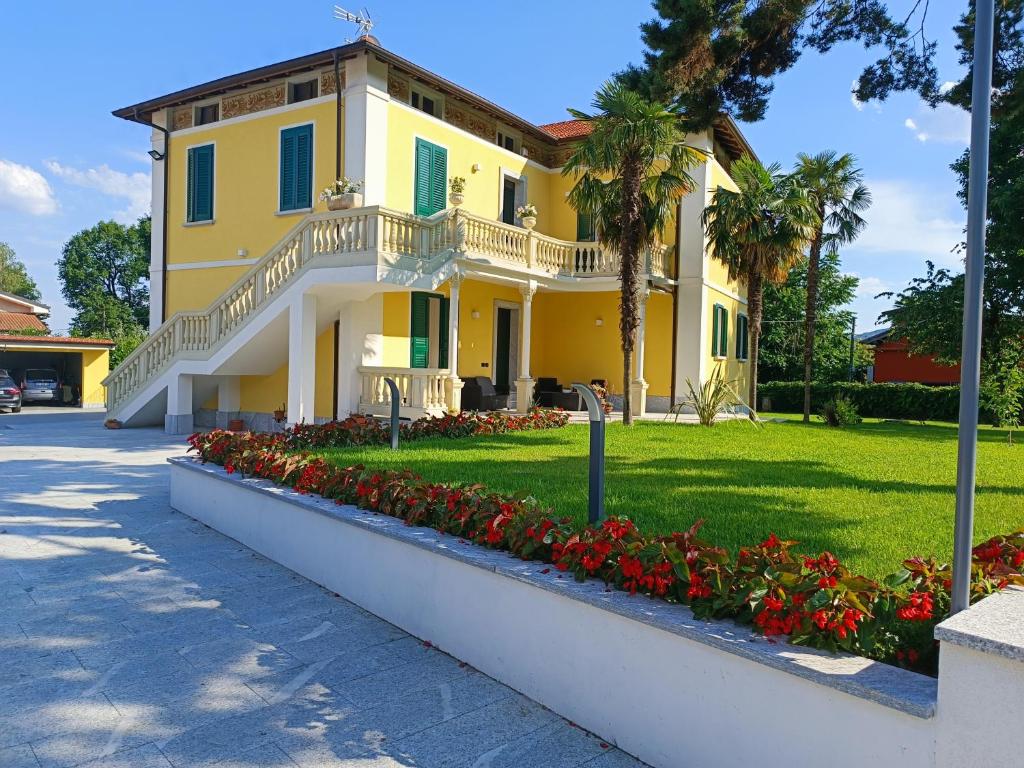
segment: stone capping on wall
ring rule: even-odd
[[[998,655],[1014,661],[1024,661],[1024,623],[1020,620],[1024,612],[1024,588],[1010,587],[972,606],[969,611],[964,611],[945,620],[936,627],[935,636],[939,641],[990,654]]]
[[[598,608],[839,691],[925,720],[934,717],[937,697],[937,679],[857,656],[830,653],[770,640],[730,621],[704,621],[696,619],[687,607],[604,587],[604,583],[594,579],[581,583],[568,576],[564,578],[541,562],[525,562],[507,553],[461,542],[454,537],[443,535],[429,528],[408,526],[399,519],[372,513],[319,497],[303,495],[263,479],[241,477],[213,464],[204,464],[194,456],[168,459],[174,468],[207,474],[251,491],[262,493],[340,521],[462,562]]]

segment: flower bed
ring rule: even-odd
[[[524,415],[493,413],[464,412],[400,423],[400,439],[404,441],[433,437],[455,438],[487,434],[501,434],[510,432],[561,427],[568,423],[569,417],[564,410],[534,408]],[[388,444],[390,439],[390,423],[370,416],[352,416],[346,419],[319,425],[309,424],[297,424],[285,432],[282,437],[284,447],[294,450],[304,450],[381,444]]]
[[[808,558],[794,553],[795,542],[770,537],[758,545],[741,549],[736,556],[699,538],[700,521],[689,530],[668,536],[644,536],[627,518],[609,518],[597,526],[583,526],[559,517],[531,497],[496,494],[479,485],[452,486],[425,482],[410,472],[374,472],[358,466],[341,469],[322,459],[289,450],[288,437],[215,431],[191,436],[190,444],[203,460],[221,465],[228,471],[265,478],[285,486],[402,519],[410,525],[425,526],[493,548],[506,550],[524,559],[544,562],[581,580],[596,576],[612,587],[686,604],[701,618],[732,618],[767,636],[786,636],[790,642],[834,651],[843,650],[933,674],[937,655],[932,630],[949,606],[950,568],[931,557],[905,560],[903,569],[879,582],[851,573],[830,553]],[[972,575],[972,600],[978,600],[1012,583],[1024,585],[1024,530],[993,538],[975,548]]]

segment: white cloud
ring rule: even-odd
[[[127,207],[114,213],[113,218],[124,223],[130,223],[150,212],[151,198],[151,180],[149,174],[140,172],[130,174],[114,170],[105,164],[84,170],[62,165],[55,161],[47,161],[46,168],[55,176],[77,186],[94,190],[111,197],[124,199],[128,201]]]
[[[50,185],[40,173],[29,167],[0,158],[0,207],[36,216],[54,214],[57,210],[57,203]]]
[[[892,290],[892,286],[889,282],[874,276],[861,276],[855,274],[859,281],[856,293],[857,297],[872,299],[880,293],[886,292]]]
[[[859,82],[855,79],[851,84],[850,98],[852,106],[858,111],[863,111],[868,105],[873,111],[881,113],[882,109],[881,104],[877,101],[863,102],[857,98],[856,91]]]
[[[948,194],[901,180],[883,180],[869,180],[865,182],[872,194],[872,204],[864,215],[867,225],[858,239],[845,250],[866,253],[916,256],[933,261],[942,266],[958,266],[961,257],[952,251],[963,239],[964,214],[957,208],[955,213],[950,212],[952,201]]]
[[[970,126],[970,117],[969,113],[957,107],[943,103],[934,108],[921,104],[915,116],[906,118],[903,125],[915,134],[915,138],[922,143],[930,141],[965,145],[969,144]]]

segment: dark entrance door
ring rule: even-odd
[[[494,381],[496,391],[502,394],[508,394],[510,390],[510,379],[511,325],[512,309],[498,307],[497,313],[497,325],[495,358]]]

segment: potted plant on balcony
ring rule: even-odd
[[[454,206],[460,206],[464,201],[464,194],[466,181],[464,177],[456,176],[449,179],[449,201]]]
[[[527,203],[517,208],[516,213],[522,222],[522,226],[529,230],[535,229],[537,219],[537,209],[535,205],[531,203]]]
[[[286,404],[282,402],[281,408],[273,410],[273,418],[276,423],[283,423],[286,419]]]
[[[335,211],[363,207],[363,197],[360,191],[363,185],[362,180],[356,180],[343,177],[338,179],[331,185],[323,190],[319,197],[320,201],[326,202],[329,210]]]

